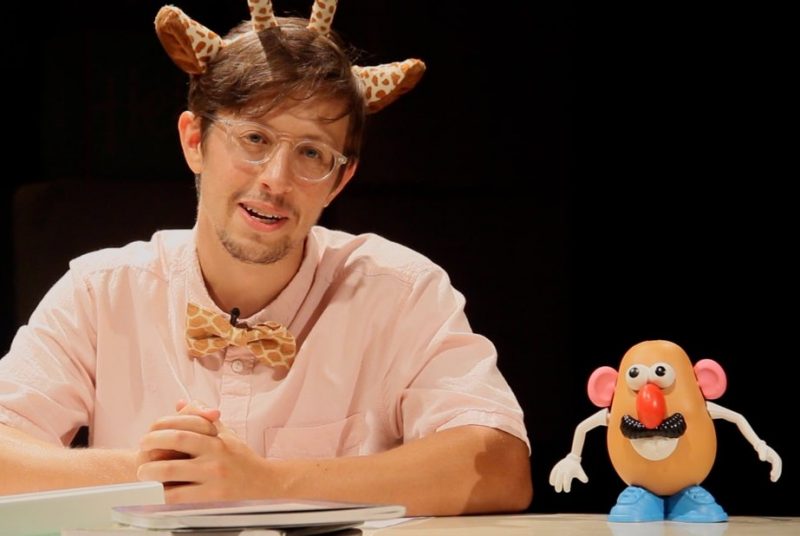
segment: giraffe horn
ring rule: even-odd
[[[205,72],[207,64],[219,51],[225,45],[225,41],[214,32],[198,23],[189,17],[178,8],[173,6],[164,6],[158,12],[155,21],[157,35],[166,52],[179,68],[190,74],[199,74]]]
[[[307,28],[318,31],[322,35],[326,36],[330,33],[332,20],[336,10],[337,4],[337,0],[315,0]]]
[[[254,30],[257,32],[269,28],[277,27],[278,25],[277,21],[275,17],[271,0],[248,0],[248,3]]]
[[[426,68],[425,64],[419,59],[408,59],[404,61],[367,67],[353,66],[352,71],[361,82],[366,100],[368,113],[374,113],[394,102],[398,97],[414,88],[421,78]]]

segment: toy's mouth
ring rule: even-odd
[[[636,419],[628,415],[624,415],[621,421],[620,427],[622,435],[626,438],[631,439],[651,438],[655,437],[666,438],[679,438],[686,432],[686,423],[684,418],[681,413],[676,413],[663,421],[655,428],[650,429]]]
[[[677,447],[679,439],[686,431],[686,423],[682,414],[676,413],[663,421],[658,427],[651,429],[647,428],[638,420],[628,415],[623,416],[620,427],[623,436],[630,440],[635,451],[641,456],[652,461],[658,461],[666,458],[672,454]]]

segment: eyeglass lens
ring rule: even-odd
[[[282,136],[266,127],[248,123],[231,123],[229,127],[231,140],[243,159],[249,163],[258,164],[266,162],[273,156],[280,144]],[[333,170],[337,160],[337,154],[331,147],[323,142],[311,140],[291,140],[292,145],[291,162],[293,172],[300,176],[309,180],[320,180],[324,178]]]

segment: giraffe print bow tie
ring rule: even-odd
[[[269,366],[290,368],[296,353],[296,342],[294,337],[284,326],[277,322],[270,321],[250,327],[246,326],[235,326],[231,324],[228,316],[208,310],[189,302],[187,306],[186,338],[189,354],[194,357],[199,357],[213,353],[231,345],[241,347],[245,347],[255,355],[259,361]]]

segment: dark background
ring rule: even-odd
[[[796,114],[790,111],[784,15],[721,6],[620,4],[578,8],[570,2],[492,2],[468,12],[456,1],[342,0],[333,27],[365,52],[362,65],[422,57],[429,68],[418,88],[372,119],[359,175],[324,217],[325,224],[354,232],[373,231],[412,246],[446,268],[465,296],[473,328],[496,341],[500,366],[523,404],[533,448],[534,512],[607,512],[624,486],[607,461],[604,429],[589,432],[583,457],[589,484],[573,483],[572,493],[557,495],[546,481],[551,467],[569,451],[575,425],[596,411],[585,394],[586,379],[598,365],[616,366],[627,348],[642,340],[660,338],[680,343],[694,360],[711,356],[726,368],[730,389],[717,403],[744,414],[759,435],[784,458],[784,474],[778,483],[769,482],[769,470],[732,423],[717,421],[719,445],[715,467],[704,484],[731,515],[796,515],[796,443],[789,440],[796,410],[797,260],[793,188],[798,173],[787,153],[796,154]],[[192,178],[180,155],[175,124],[185,101],[186,78],[160,48],[151,23],[162,1],[118,0],[109,14],[97,3],[60,3],[44,7],[10,3],[5,73],[3,210],[0,279],[5,306],[0,309],[0,335],[6,348],[20,322],[16,312],[31,281],[48,280],[66,269],[65,255],[116,243],[145,218],[154,228],[192,224]],[[246,16],[246,2],[184,0],[174,3],[208,26],[222,33]],[[13,216],[15,193],[37,182],[70,179],[57,196]],[[307,15],[312,1],[275,0],[277,12]],[[45,239],[13,243],[22,221]],[[147,194],[128,195],[131,182]],[[30,9],[50,11],[41,20]],[[102,195],[87,186],[100,181]]]

